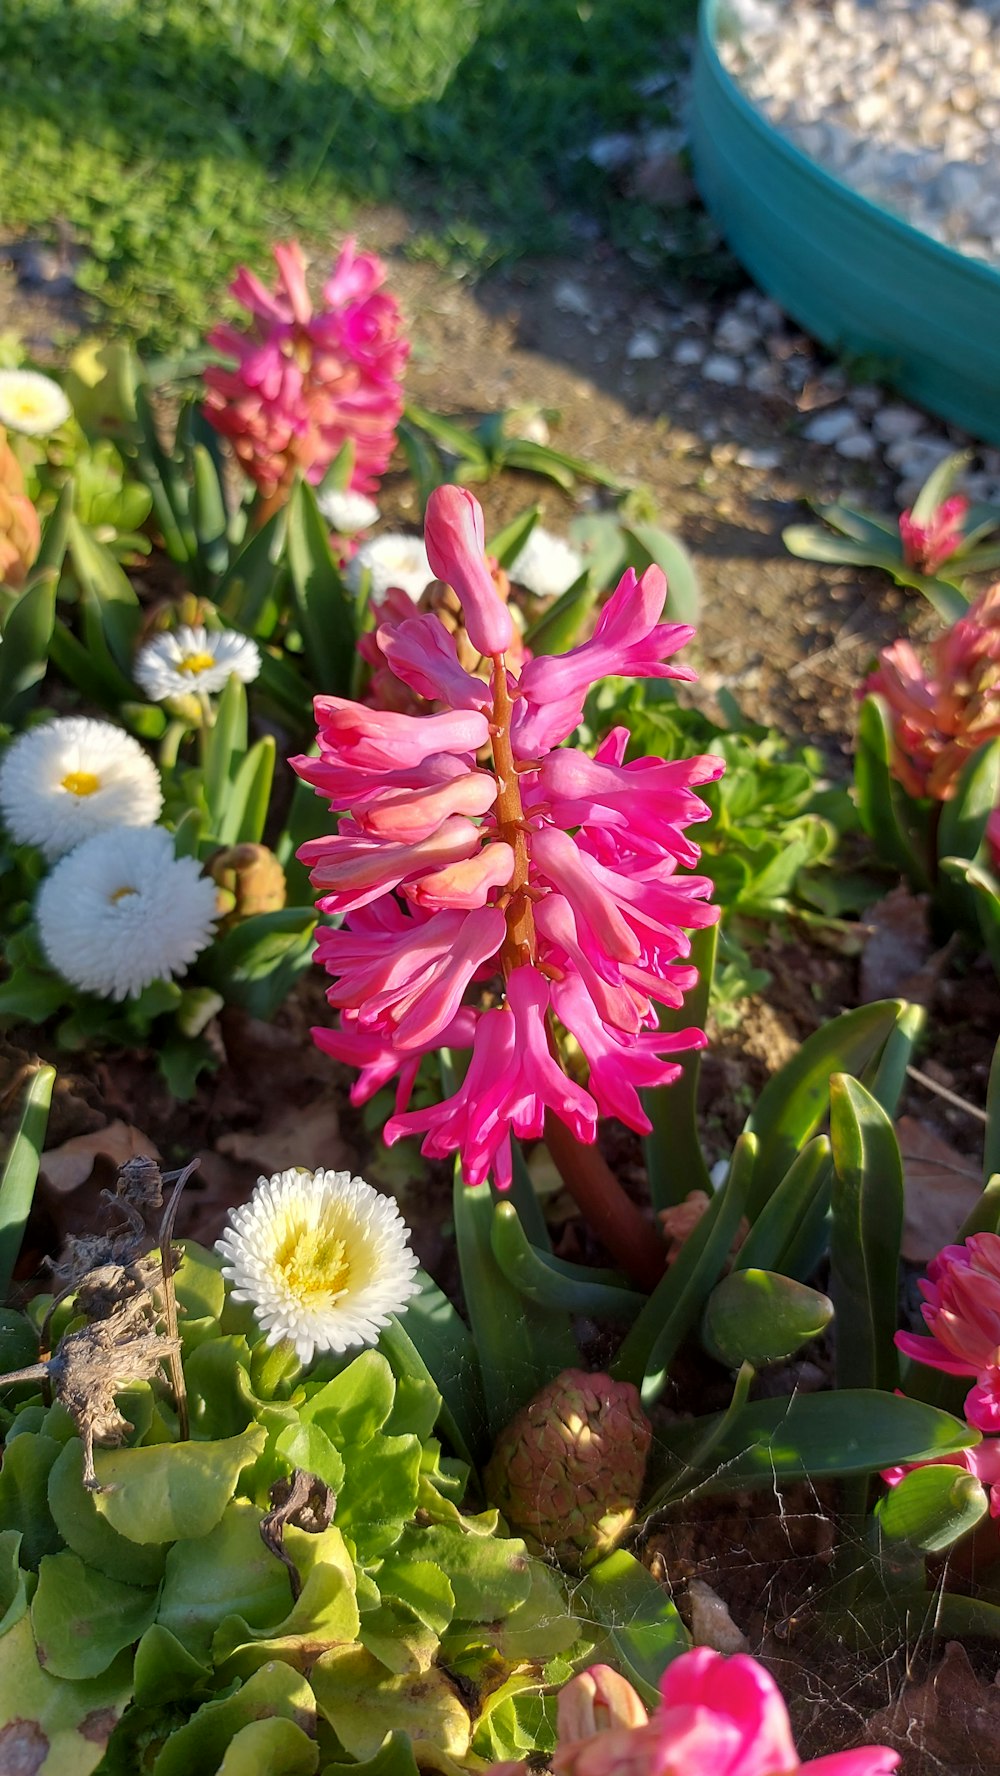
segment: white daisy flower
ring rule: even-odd
[[[134,677],[151,701],[161,702],[173,696],[221,691],[233,673],[245,683],[250,683],[258,676],[261,666],[260,650],[252,639],[231,630],[212,630],[182,626],[175,631],[157,636],[141,649],[135,661]]]
[[[210,942],[217,913],[215,883],[203,875],[196,859],[175,857],[172,835],[160,826],[145,828],[119,828],[92,836],[63,858],[43,883],[35,907],[41,943],[50,964],[70,983],[97,996],[117,1000],[138,996],[148,984],[181,973]]]
[[[361,544],[346,570],[347,583],[355,591],[359,589],[363,569],[371,573],[371,596],[381,598],[392,586],[404,590],[414,602],[418,601],[426,587],[435,577],[431,568],[422,538],[398,533],[386,532]]]
[[[270,1346],[289,1339],[305,1366],[317,1351],[341,1352],[358,1344],[374,1344],[392,1314],[400,1312],[419,1286],[415,1278],[418,1261],[408,1244],[409,1231],[398,1212],[396,1202],[347,1172],[297,1170],[260,1178],[249,1202],[229,1212],[230,1225],[215,1247],[225,1260],[221,1273],[231,1283],[233,1300],[250,1303]]]
[[[61,387],[52,379],[40,373],[24,369],[0,369],[0,424],[10,430],[33,436],[48,436],[70,417],[72,409]]]
[[[0,814],[15,841],[36,846],[52,861],[93,835],[114,827],[144,828],[154,824],[162,808],[162,791],[157,768],[135,739],[112,723],[81,717],[55,719],[21,733],[0,760]]]
[[[332,489],[326,492],[317,492],[317,504],[322,515],[336,532],[343,535],[353,535],[372,526],[379,519],[380,511],[376,504],[364,495],[353,491]]]
[[[522,587],[539,598],[551,599],[562,595],[581,576],[585,564],[582,555],[564,539],[536,524],[524,546],[509,569],[510,578]]]

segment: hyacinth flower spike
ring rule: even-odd
[[[717,920],[708,878],[685,874],[700,854],[684,829],[710,812],[695,790],[723,771],[718,757],[625,762],[626,731],[615,730],[592,757],[565,743],[577,727],[589,688],[607,675],[690,679],[690,671],[667,662],[693,631],[660,620],[668,588],[659,568],[625,575],[601,613],[592,638],[566,653],[511,669],[515,628],[486,561],[482,510],[466,489],[436,489],[428,504],[425,540],[433,569],[459,597],[470,642],[490,664],[488,680],[461,665],[454,637],[434,612],[418,614],[377,632],[387,669],[426,707],[426,715],[372,708],[337,697],[317,698],[318,757],[293,759],[294,767],[341,816],[337,832],[301,848],[324,911],[345,921],[319,935],[318,958],[333,980],[327,997],[339,1016],[337,1030],[315,1032],[321,1047],[361,1068],[352,1096],[359,1104],[395,1076],[398,1097],[385,1140],[419,1134],[427,1156],[460,1155],[465,1181],[507,1187],[512,1179],[512,1139],[546,1136],[557,1157],[570,1143],[575,1191],[619,1189],[593,1151],[599,1115],[614,1114],[641,1133],[650,1128],[638,1092],[676,1077],[675,1051],[703,1046],[703,1032],[660,1033],[656,1005],[678,1008],[695,981],[688,934]],[[408,1104],[419,1058],[441,1047],[470,1050],[462,1082],[446,1101],[415,1110]],[[653,1281],[660,1263],[642,1217],[620,1190],[621,1261]],[[586,1082],[570,1076],[559,1055],[565,1032],[571,1033],[590,1068]]]

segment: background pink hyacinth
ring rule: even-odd
[[[867,680],[866,690],[879,693],[889,706],[893,732],[892,772],[912,796],[946,800],[954,794],[960,772],[974,750],[1000,735],[1000,586],[990,587],[950,629],[931,645],[931,669],[927,672],[909,641],[899,640],[881,651],[879,667]]]
[[[590,686],[609,674],[690,679],[690,671],[665,663],[693,631],[660,621],[667,585],[660,569],[626,573],[600,614],[593,636],[565,654],[522,661],[509,614],[485,559],[481,508],[467,491],[446,485],[430,496],[426,532],[433,567],[460,600],[469,642],[490,660],[489,679],[473,675],[459,659],[455,636],[433,612],[393,618],[376,631],[385,670],[433,712],[422,715],[325,696],[316,700],[319,758],[295,758],[293,767],[342,815],[337,832],[302,847],[322,909],[345,920],[320,934],[317,955],[333,979],[327,998],[340,1017],[336,1031],[316,1033],[320,1046],[362,1068],[353,1096],[357,1103],[397,1076],[396,1112],[385,1128],[388,1143],[416,1133],[429,1157],[460,1153],[467,1183],[511,1182],[511,1136],[539,1137],[550,1112],[582,1143],[595,1141],[599,1116],[614,1114],[642,1133],[650,1128],[638,1091],[671,1081],[680,1069],[667,1056],[705,1042],[697,1029],[667,1036],[658,1029],[656,1003],[678,1007],[694,981],[687,932],[715,922],[709,879],[686,874],[700,856],[685,827],[709,814],[694,788],[721,775],[718,757],[625,762],[627,731],[616,728],[591,756],[564,743],[578,726]],[[463,1081],[447,1101],[417,1110],[408,1108],[417,1060],[440,1046],[469,1050]],[[560,1058],[560,1032],[570,1032],[588,1064],[586,1085],[569,1076]]]
[[[230,287],[231,293],[250,313],[247,327],[222,323],[209,334],[209,343],[234,364],[206,369],[206,417],[230,441],[238,458],[267,501],[288,490],[297,471],[313,484],[319,483],[342,447],[349,442],[355,453],[349,487],[364,494],[374,490],[391,456],[403,403],[401,382],[409,350],[396,299],[381,288],[386,274],[382,262],[372,254],[356,252],[353,239],[346,240],[323,290],[321,306],[314,306],[306,285],[306,261],[297,242],[275,246],[278,280],[273,292],[242,267]]]

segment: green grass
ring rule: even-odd
[[[692,26],[695,0],[5,0],[0,16],[4,101],[0,114],[0,219],[8,234],[46,234],[58,218],[70,225],[90,254],[80,278],[114,327],[160,349],[191,344],[217,310],[219,292],[238,260],[264,265],[269,241],[292,230],[317,243],[343,228],[358,203],[400,200],[424,215],[437,238],[471,259],[489,262],[510,253],[559,250],[569,244],[560,216],[567,206],[610,208],[606,181],[580,153],[597,134],[630,127],[639,116],[665,122],[663,108],[636,91],[644,76],[676,60],[676,36]]]

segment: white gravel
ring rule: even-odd
[[[720,58],[754,102],[798,147],[858,192],[894,212],[931,237],[971,257],[1000,266],[1000,0],[831,0],[794,0],[793,4],[774,4],[774,0],[738,0],[739,33],[720,40]]]

